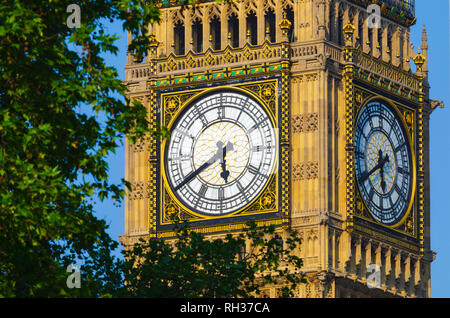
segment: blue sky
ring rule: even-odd
[[[450,71],[449,64],[450,57],[449,50],[449,2],[442,0],[429,1],[425,0],[416,0],[416,8],[417,24],[412,30],[412,40],[416,48],[420,47],[423,24],[427,29],[429,48],[429,54],[428,59],[429,63],[431,92],[430,93],[432,99],[444,100],[446,109],[437,109],[431,116],[430,133],[431,189],[431,241],[432,249],[438,253],[436,259],[432,264],[432,297],[450,297],[450,217],[449,209],[450,187],[450,105],[449,93],[450,89],[449,75]]]
[[[432,114],[430,135],[431,145],[430,155],[431,165],[431,236],[432,249],[437,251],[437,256],[432,265],[432,297],[450,297],[450,211],[449,207],[450,187],[450,102],[449,94],[450,88],[449,76],[450,72],[449,21],[449,3],[445,0],[416,0],[416,9],[417,23],[411,30],[411,37],[416,49],[420,47],[423,24],[427,28],[429,47],[429,62],[431,93],[431,98],[445,101],[446,109],[438,109]],[[115,239],[124,232],[124,203],[116,207],[110,200],[96,205],[97,216],[106,220],[110,226],[109,233]],[[115,66],[119,72],[121,79],[124,79],[124,69],[126,57],[126,36],[123,32],[120,24],[108,24],[108,31],[121,37],[115,44],[121,49],[117,56],[106,56],[107,64]],[[109,156],[108,160],[110,167],[111,181],[117,183],[124,177],[125,160],[124,155],[124,148],[120,147],[114,155]]]

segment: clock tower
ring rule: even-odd
[[[296,229],[302,237],[301,256],[307,281],[296,292],[297,297],[430,297],[430,270],[434,255],[430,248],[429,116],[442,102],[430,100],[427,61],[428,44],[424,28],[420,50],[415,51],[410,40],[410,29],[415,23],[414,0],[291,0],[273,1],[244,0],[222,3],[201,0],[194,6],[180,6],[177,1],[163,0],[161,4],[161,23],[151,27],[152,48],[144,58],[128,52],[125,78],[130,98],[141,101],[147,108],[153,128],[165,125],[171,132],[171,139],[159,140],[152,136],[135,144],[126,143],[125,179],[133,184],[125,202],[125,232],[120,239],[125,248],[141,238],[172,238],[174,216],[189,221],[192,228],[213,238],[240,231],[250,218],[261,225],[275,224],[282,238],[287,228]],[[273,286],[264,291],[266,296],[277,297],[280,286]]]

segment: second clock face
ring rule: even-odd
[[[410,146],[399,119],[391,109],[382,102],[376,100],[366,105],[360,113],[355,134],[355,153],[356,175],[361,195],[373,217],[379,222],[388,225],[397,223],[407,210],[410,200],[412,189],[412,170]]]
[[[238,210],[252,202],[261,192],[268,182],[273,171],[276,159],[276,142],[274,129],[271,119],[261,106],[254,100],[242,94],[234,92],[219,92],[207,96],[191,104],[173,126],[171,138],[166,150],[166,170],[169,183],[173,191],[183,204],[192,210],[202,214],[211,215],[221,215],[231,213]]]

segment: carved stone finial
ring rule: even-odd
[[[428,43],[427,43],[428,41],[426,29],[425,25],[423,25],[422,38],[421,37],[422,43],[421,47],[422,49],[423,50],[428,48]]]

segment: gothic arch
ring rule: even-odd
[[[197,19],[202,20],[203,18],[203,13],[201,9],[199,8],[195,8],[195,7],[189,12],[190,16],[190,20],[193,21]]]
[[[180,23],[184,24],[185,22],[185,17],[182,10],[179,9],[169,10],[169,18],[172,23],[172,25],[174,25],[178,23]]]
[[[294,7],[294,1],[290,0],[282,0],[281,3],[281,7],[284,11],[287,7],[291,7],[292,10]]]
[[[225,8],[225,12],[227,17],[229,17],[233,14],[236,14],[234,15],[239,16],[239,10],[235,2],[230,3],[224,4]]]
[[[244,15],[246,16],[250,15],[252,11],[256,14],[258,11],[258,7],[254,0],[246,0],[242,3],[244,11]]]
[[[210,4],[206,9],[206,15],[209,22],[215,18],[219,18],[220,20],[221,15],[221,11],[218,5],[216,4]]]
[[[264,2],[263,7],[263,11],[266,12],[269,10],[273,10],[275,12],[276,5],[273,0],[268,0]]]

